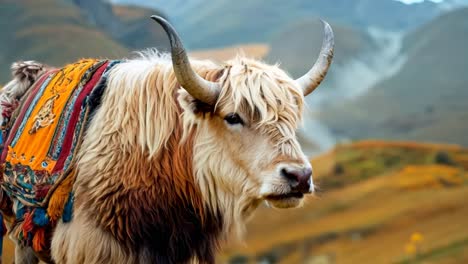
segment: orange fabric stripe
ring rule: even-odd
[[[47,170],[50,174],[56,163],[57,162],[46,156],[62,111],[66,104],[69,97],[75,88],[79,83],[84,73],[98,61],[90,58],[73,64],[68,65],[59,71],[50,82],[28,118],[23,132],[15,146],[9,148],[8,155],[6,160],[12,163],[27,165],[34,170]]]

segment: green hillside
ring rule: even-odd
[[[0,23],[2,30],[0,42],[0,82],[6,82],[10,77],[9,65],[15,60],[36,60],[54,65],[59,65],[83,57],[118,57],[128,54],[127,49],[103,33],[95,29],[86,21],[78,8],[69,2],[57,0],[26,0],[22,1],[4,0],[0,9]]]
[[[11,78],[9,68],[12,62],[20,60],[37,60],[52,65],[58,66],[85,57],[119,58],[128,56],[130,51],[153,47],[164,49],[168,47],[168,40],[163,30],[149,19],[150,14],[162,14],[158,11],[134,6],[113,6],[102,0],[24,0],[20,1],[12,0],[3,0],[0,4],[0,25],[2,32],[0,39],[0,84],[7,82]]]
[[[365,95],[352,101],[335,106],[331,109],[325,109],[322,114],[322,119],[337,133],[344,136],[354,138],[389,138],[456,143],[468,146],[468,138],[465,133],[468,129],[468,76],[466,72],[468,65],[466,46],[468,48],[468,9],[461,9],[444,15],[408,35],[404,42],[404,52],[407,56],[407,61],[398,73],[392,77],[379,83]]]

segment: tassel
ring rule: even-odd
[[[55,190],[50,199],[48,205],[47,209],[47,213],[50,217],[50,221],[54,222],[62,216],[65,204],[69,198],[69,195],[72,189],[73,184],[75,176],[73,170],[62,182],[59,187]]]
[[[33,213],[33,223],[38,226],[43,227],[48,224],[49,224],[49,218],[46,213],[45,209],[41,208],[36,208]]]
[[[33,220],[33,215],[30,213],[32,212],[28,212],[24,215],[24,219],[22,225],[22,229],[23,237],[24,237],[28,238],[28,234],[32,231],[34,227]]]
[[[71,221],[73,216],[73,209],[74,197],[73,193],[70,193],[66,204],[65,205],[62,218],[63,222],[67,223]]]
[[[16,201],[17,210],[16,211],[16,219],[23,219],[25,214],[25,208],[23,204],[18,201]]]
[[[22,241],[22,245],[26,247],[28,247],[32,246],[33,234],[31,231],[30,233],[28,233],[26,238]]]
[[[45,244],[45,230],[42,228],[41,228],[36,231],[32,241],[32,247],[35,252],[39,252],[43,251]]]

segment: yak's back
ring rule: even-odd
[[[16,203],[16,217],[17,223],[14,228],[18,229],[18,240],[26,246],[39,247],[45,243],[32,244],[36,236],[44,237],[44,230],[50,223],[54,223],[61,217],[70,218],[71,211],[67,213],[67,204],[71,209],[72,195],[71,191],[74,180],[73,166],[76,154],[84,131],[91,115],[95,109],[106,84],[107,74],[117,61],[86,59],[59,69],[50,69],[39,77],[17,105],[17,109],[5,113],[2,129],[2,138],[0,147],[2,172],[1,185],[2,191]]]

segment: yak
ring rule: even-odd
[[[189,58],[179,37],[172,25],[161,17],[151,17],[164,28],[170,41],[170,53],[151,50],[141,52],[134,58],[122,60],[109,71],[100,102],[86,127],[74,167],[72,218],[67,221],[59,220],[48,228],[52,230],[46,242],[48,250],[40,253],[27,246],[17,243],[15,253],[16,263],[36,263],[40,260],[52,263],[214,263],[217,251],[229,240],[242,237],[246,222],[260,204],[265,201],[274,208],[293,208],[302,205],[305,196],[314,192],[312,168],[297,139],[296,132],[300,126],[305,106],[304,98],[315,90],[323,80],[330,66],[334,50],[334,40],[332,28],[323,20],[324,38],[319,57],[311,69],[302,77],[294,79],[276,65],[272,65],[240,55],[223,63]],[[22,100],[49,67],[34,61],[17,62],[12,66],[14,79],[3,88],[0,97],[3,107],[14,98]],[[50,102],[33,133],[54,122],[53,101]],[[10,198],[13,212],[18,210],[15,196]],[[10,227],[19,219],[5,217]]]

